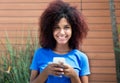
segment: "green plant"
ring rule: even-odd
[[[31,63],[31,59],[35,50],[36,48],[37,50],[38,45],[37,40],[37,36],[35,37],[33,37],[30,35],[29,34],[26,42],[26,44],[17,46],[18,45],[12,45],[10,42],[10,38],[9,40],[8,35],[6,35],[6,44],[4,45],[3,43],[4,48],[5,47],[6,51],[1,53],[0,58],[1,63],[0,64],[0,83],[29,83],[30,74],[30,70],[29,68]]]
[[[118,43],[116,45],[118,46],[114,49],[118,52],[120,52],[120,27],[118,25]]]

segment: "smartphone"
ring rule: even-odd
[[[53,59],[53,63],[57,63],[58,64],[62,63],[65,64],[65,58],[61,57],[54,57]],[[62,77],[64,75],[62,74],[57,77]],[[63,68],[64,68],[64,67],[63,66]]]
[[[61,63],[65,64],[65,58],[61,57],[54,57],[53,59],[53,63],[59,63],[57,64]]]

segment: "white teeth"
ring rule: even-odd
[[[58,36],[60,37],[57,38],[64,39],[65,37]]]

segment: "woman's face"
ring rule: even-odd
[[[56,44],[59,45],[61,45],[68,44],[68,42],[72,35],[72,30],[71,26],[66,19],[67,18],[61,18],[57,25],[54,26],[53,34],[55,41],[56,39]]]

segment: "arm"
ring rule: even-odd
[[[81,81],[81,83],[88,83],[88,76],[87,75],[85,76],[80,77]]]
[[[47,81],[48,75],[53,75],[58,76],[62,74],[63,73],[63,69],[62,68],[58,68],[55,66],[61,66],[61,65],[53,63],[54,64],[49,64],[39,75],[38,71],[34,70],[31,71],[30,83],[45,83],[46,79]],[[61,71],[61,69],[62,69],[62,70]],[[56,72],[57,71],[59,72]]]
[[[77,74],[74,70],[70,65],[66,64],[65,66],[64,64],[64,75],[70,77],[71,83],[81,83],[81,80]]]
[[[86,76],[78,77],[77,75],[72,77],[71,78],[71,83],[88,83],[88,76]]]
[[[32,70],[31,72],[30,83],[39,83],[37,82],[41,83],[45,83],[45,82],[47,78],[47,74],[46,76],[45,72],[43,72],[40,74],[39,75],[38,71]]]
[[[81,79],[79,78],[77,74],[76,75],[70,78],[71,79],[71,83],[81,83]]]
[[[81,68],[80,77],[82,83],[88,83],[88,77],[90,74],[90,70],[88,58],[86,55],[82,55],[84,56],[81,56],[81,62],[83,63],[80,64]]]

